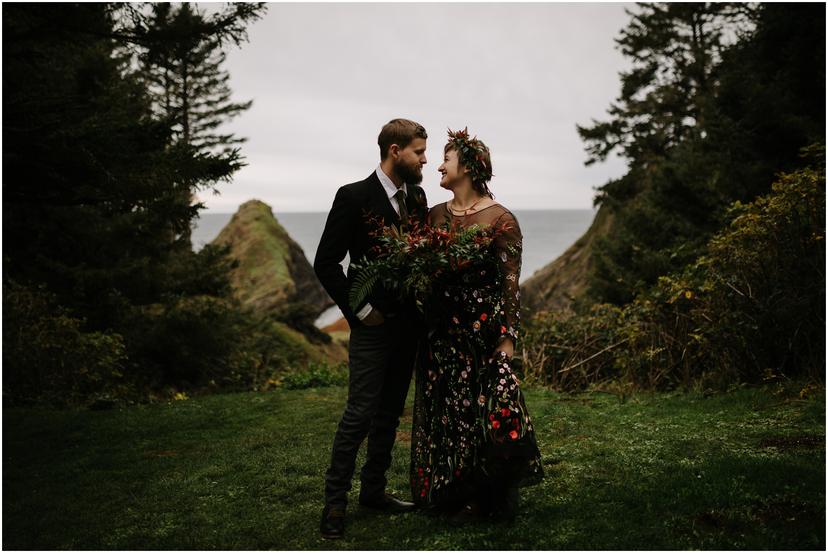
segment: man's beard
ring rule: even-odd
[[[404,183],[411,185],[418,185],[422,180],[422,173],[418,162],[415,166],[407,166],[401,162],[395,168],[397,175],[402,179]]]

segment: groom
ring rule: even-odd
[[[368,233],[377,229],[367,218],[377,216],[384,226],[425,220],[427,213],[426,193],[418,186],[422,179],[422,166],[426,164],[426,130],[418,123],[404,119],[394,119],[383,127],[378,138],[381,163],[365,180],[342,186],[337,192],[315,257],[314,268],[321,283],[340,308],[351,328],[349,348],[349,386],[347,403],[334,438],[330,465],[325,477],[325,502],[321,522],[321,533],[324,538],[341,538],[344,534],[345,511],[359,447],[367,436],[367,457],[360,473],[361,487],[359,497],[360,505],[389,513],[411,510],[415,504],[397,499],[385,492],[386,479],[385,474],[391,463],[391,453],[412,374],[417,336],[413,314],[395,298],[381,289],[375,291],[354,312],[349,305],[349,289],[354,277],[350,268],[346,277],[340,264],[348,253],[351,261],[374,257],[373,247],[378,241]]]

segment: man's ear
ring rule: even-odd
[[[400,149],[399,145],[395,144],[391,144],[389,147],[388,151],[388,155],[394,159],[396,159],[399,155]]]

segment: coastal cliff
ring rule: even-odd
[[[612,223],[612,216],[606,207],[600,207],[589,229],[559,257],[533,274],[528,280],[521,285],[521,303],[529,316],[544,311],[567,311],[571,306],[573,301],[585,292],[589,273],[592,268],[592,254],[596,239],[608,233]]]

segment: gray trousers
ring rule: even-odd
[[[417,343],[417,333],[408,322],[406,317],[387,318],[383,324],[371,327],[362,325],[352,328],[349,347],[349,387],[347,404],[334,437],[330,466],[325,476],[325,505],[346,507],[359,447],[367,436],[367,459],[360,473],[361,486],[360,497],[368,499],[380,496],[384,493],[386,482],[385,474],[391,463],[393,445],[411,379]]]

